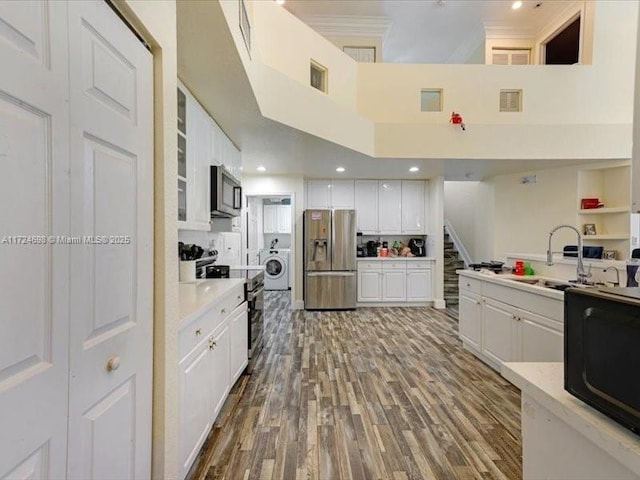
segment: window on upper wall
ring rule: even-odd
[[[370,47],[364,47],[360,46],[356,47],[352,46],[343,46],[343,52],[350,56],[353,59],[358,62],[367,63],[374,63],[376,60],[376,48],[372,46]]]
[[[327,79],[328,72],[326,68],[313,60],[311,60],[310,65],[310,85],[314,88],[323,92],[323,93],[327,93],[328,89],[328,77]]]
[[[497,65],[526,65],[530,64],[530,50],[526,49],[500,49],[494,48],[492,51],[492,64]]]
[[[420,93],[420,107],[422,112],[442,112],[442,89],[422,89]]]
[[[544,64],[549,65],[570,65],[579,63],[580,59],[581,18],[579,14],[574,20],[554,34],[550,39],[543,43]]]

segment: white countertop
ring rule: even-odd
[[[609,266],[615,266],[619,268],[625,268],[626,264],[626,261],[588,258],[583,258],[583,262],[586,266],[590,266],[603,269]],[[526,260],[544,262],[546,263],[547,259],[546,254],[518,253],[508,253],[503,255],[508,259]],[[567,265],[571,265],[575,266],[577,262],[577,257],[564,257],[562,253],[555,253],[553,256],[553,260],[554,264]]]
[[[435,257],[415,257],[417,256],[409,257],[391,257],[357,257],[357,261],[435,261]]]
[[[501,375],[521,390],[521,391],[546,408],[610,455],[634,473],[640,476],[640,437],[584,403],[564,389],[564,363],[504,363],[502,367]]]
[[[489,271],[457,270],[456,272],[458,275],[481,280],[540,295],[554,299],[564,300],[564,292],[562,291],[536,285],[532,285],[515,281],[512,279],[520,279],[522,278],[544,280],[567,283],[566,280],[562,280],[546,277],[534,275],[526,276],[518,276],[510,274],[495,274]]]
[[[204,279],[193,282],[185,282],[179,284],[179,292],[180,324],[184,323],[199,315],[208,309],[210,305],[225,296],[225,294],[235,287],[245,284],[246,279]]]

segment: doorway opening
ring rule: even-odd
[[[549,65],[572,65],[580,62],[580,41],[582,28],[581,15],[579,14],[562,27],[549,38],[543,45],[544,64]]]
[[[246,197],[246,209],[243,218],[243,241],[247,265],[263,265],[265,269],[265,290],[272,290],[291,291],[291,305],[294,305],[295,293],[295,231],[294,214],[295,210],[293,194],[289,193],[277,194],[251,194]]]

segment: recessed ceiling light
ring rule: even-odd
[[[517,0],[513,2],[512,7],[513,10],[516,10],[522,7],[523,3],[521,0]]]
[[[411,172],[418,172],[419,170],[419,168],[414,166],[415,167],[412,167],[408,170]]]
[[[257,171],[261,172],[265,172],[266,170],[267,169],[263,166],[258,166],[257,169]]]
[[[343,167],[337,167],[336,170],[337,172],[341,173],[345,171],[345,168]]]
[[[283,5],[285,2],[285,0],[276,0],[276,3],[279,5]]]

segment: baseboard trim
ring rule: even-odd
[[[434,305],[434,308],[439,309],[446,309],[446,301],[443,299],[437,299],[433,301]]]
[[[376,307],[376,308],[381,307],[429,307],[433,306],[433,302],[369,302],[357,302],[357,308]]]

